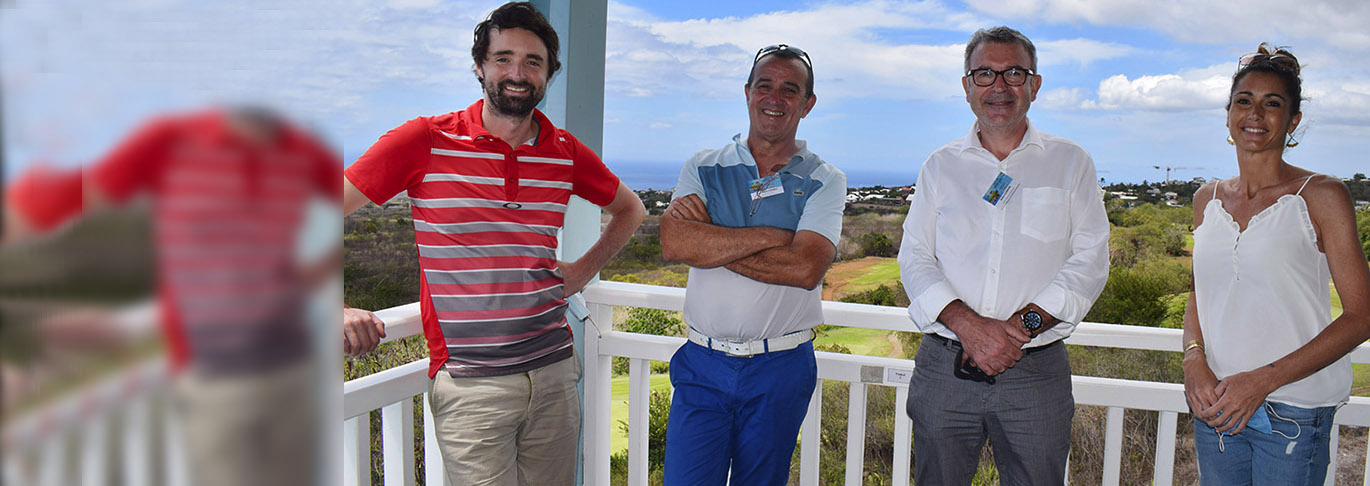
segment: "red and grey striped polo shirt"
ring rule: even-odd
[[[309,197],[317,194],[336,201],[340,195],[338,155],[309,134],[281,121],[270,141],[250,142],[230,127],[230,112],[212,110],[163,117],[144,125],[93,166],[90,179],[112,200],[121,201],[141,192],[152,195],[160,305],[173,363],[178,366],[189,363],[208,373],[252,372],[305,359],[310,340],[302,303],[307,289],[294,251]]]
[[[593,152],[565,130],[558,129],[538,110],[533,114],[540,127],[535,143],[512,148],[483,128],[481,100],[463,111],[413,119],[386,133],[345,171],[345,177],[373,202],[381,203],[406,190],[411,200],[421,278],[421,314],[430,353],[430,378],[443,368],[456,378],[522,373],[572,356],[572,337],[566,322],[562,275],[556,258],[557,236],[571,194],[603,207],[613,201],[619,181]]]

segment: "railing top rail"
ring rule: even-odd
[[[1068,339],[1067,344],[1078,345],[1182,352],[1182,330],[1102,323],[1084,322],[1079,325]],[[685,289],[680,288],[607,281],[599,281],[586,288],[583,295],[588,303],[653,308],[679,311],[683,309]],[[824,322],[833,325],[895,331],[916,332],[903,308],[828,301],[823,301]],[[412,303],[376,312],[387,325],[387,342],[422,332],[418,304]],[[1370,363],[1370,344],[1361,344],[1350,355],[1352,363]]]

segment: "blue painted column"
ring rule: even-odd
[[[558,34],[561,47],[559,57],[563,66],[549,85],[541,109],[555,125],[567,130],[591,149],[602,156],[603,143],[606,30],[607,20],[607,0],[532,0],[533,4],[546,16]],[[601,232],[600,222],[601,210],[596,206],[573,196],[568,207],[559,246],[560,259],[573,260],[584,254],[597,240]],[[585,354],[585,324],[568,312],[567,316],[575,338],[575,348],[583,361]],[[584,410],[584,380],[578,385]],[[583,484],[578,471],[577,484]],[[578,460],[578,468],[584,461]]]

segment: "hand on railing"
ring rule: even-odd
[[[349,356],[358,356],[375,350],[381,339],[386,336],[384,322],[370,311],[355,308],[345,307],[343,311],[343,323],[344,353]]]

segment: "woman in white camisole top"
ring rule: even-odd
[[[1243,57],[1234,77],[1227,109],[1227,126],[1237,155],[1238,177],[1206,184],[1194,195],[1194,283],[1185,316],[1183,363],[1186,395],[1193,415],[1201,484],[1323,484],[1329,461],[1328,442],[1333,415],[1349,396],[1352,370],[1346,353],[1370,338],[1370,271],[1359,243],[1349,191],[1339,179],[1294,166],[1283,160],[1284,149],[1298,145],[1291,136],[1301,120],[1299,62],[1289,51],[1261,44],[1259,52]],[[1330,317],[1329,277],[1342,297],[1343,313],[1335,320]]]

